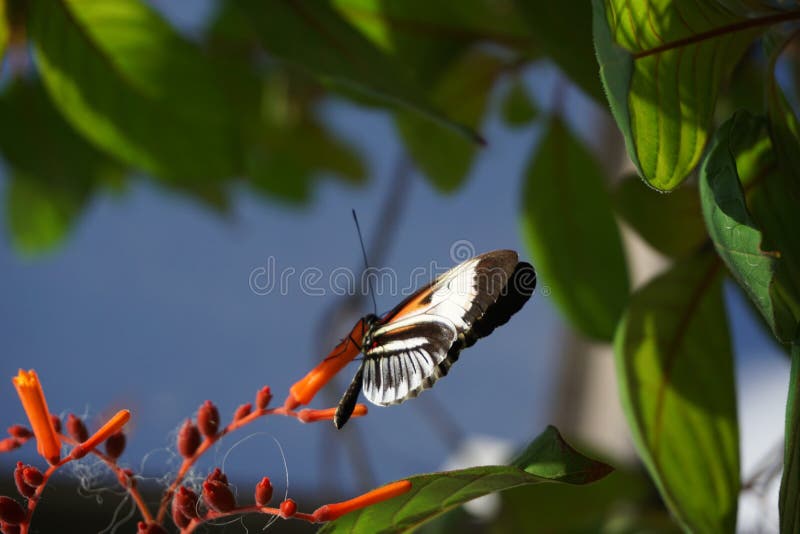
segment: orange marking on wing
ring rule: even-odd
[[[430,297],[432,290],[430,286],[421,290],[416,294],[411,296],[406,302],[402,303],[388,315],[389,320],[392,321],[416,312],[427,307],[427,304],[423,304],[423,301]]]

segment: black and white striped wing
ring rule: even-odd
[[[405,318],[379,328],[374,332],[373,347],[366,351],[363,366],[363,391],[366,398],[376,405],[385,406],[398,403],[415,396],[421,391],[431,385],[439,376],[439,364],[444,361],[449,350],[457,338],[457,330],[451,322],[441,317],[424,315]]]

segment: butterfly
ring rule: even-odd
[[[512,315],[521,309],[534,292],[536,281],[535,270],[528,262],[519,262],[517,252],[510,250],[496,250],[473,257],[454,267],[411,295],[383,316],[368,314],[352,330],[360,334],[361,340],[350,338],[363,355],[358,370],[337,406],[333,424],[341,429],[352,413],[360,392],[373,404],[383,406],[398,404],[418,395],[448,373],[461,351],[509,320]]]

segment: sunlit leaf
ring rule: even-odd
[[[239,144],[228,104],[208,62],[198,49],[180,36],[144,3],[137,0],[102,0],[87,2],[76,0],[33,2],[30,27],[38,70],[55,104],[74,127],[95,144],[128,163],[161,177],[209,182],[234,175],[240,170]]]
[[[633,295],[615,337],[615,355],[622,402],[637,449],[669,508],[687,531],[703,533],[734,532],[740,481],[737,416],[732,352],[721,290],[722,271],[720,260],[709,251],[701,256],[680,260]]]
[[[415,114],[400,111],[396,116],[396,123],[403,141],[409,153],[434,186],[441,191],[454,191],[464,182],[478,148],[476,144],[452,131],[437,126]],[[464,55],[442,73],[431,89],[433,101],[460,122],[478,128],[485,113],[491,89],[503,70],[504,62],[495,56],[474,50]]]
[[[383,533],[408,532],[437,516],[465,502],[487,494],[523,485],[553,482],[580,485],[600,480],[611,472],[612,468],[606,464],[588,458],[569,446],[554,427],[548,427],[512,465],[478,467],[454,471],[421,475],[410,477],[412,488],[409,493],[352,513],[324,526],[319,532],[327,534],[345,532],[379,532]]]
[[[779,497],[779,505],[781,532],[797,532],[800,528],[800,336],[793,345],[791,354],[792,362],[786,412],[785,433],[784,466],[781,482]]]
[[[524,126],[535,120],[538,115],[538,110],[531,99],[522,80],[517,77],[512,83],[502,102],[501,113],[506,124],[512,127]]]
[[[356,90],[414,110],[432,120],[450,128],[475,142],[479,137],[473,130],[439,112],[432,106],[411,69],[384,52],[345,19],[329,3],[317,0],[302,2],[295,1],[265,2],[258,0],[246,0],[236,4],[246,12],[267,52],[280,59],[301,68],[323,81],[352,90]]]
[[[541,48],[542,52],[554,60],[562,71],[585,92],[599,102],[605,101],[594,53],[594,45],[592,41],[592,9],[589,1],[566,1],[562,2],[517,0],[516,5],[527,24],[531,27],[536,44]]]
[[[719,254],[741,286],[745,289],[780,341],[792,341],[800,313],[800,301],[796,278],[792,274],[796,269],[797,247],[796,226],[787,223],[797,217],[796,204],[787,194],[790,190],[785,187],[787,181],[777,167],[764,121],[743,113],[738,113],[719,128],[700,170],[700,190],[704,216],[709,234]],[[752,215],[746,203],[742,182],[750,191],[748,195],[753,211]]]
[[[522,229],[544,287],[551,289],[554,301],[577,329],[588,336],[600,339],[611,339],[628,298],[629,289],[628,274],[619,231],[613,216],[610,197],[600,167],[583,145],[571,134],[561,120],[554,118],[527,170],[523,196]]]
[[[2,66],[6,48],[9,42],[11,31],[9,25],[7,9],[5,0],[1,0],[0,3],[0,66]]]
[[[643,177],[655,188],[669,190],[680,184],[699,161],[713,128],[712,119],[718,93],[749,46],[769,25],[800,17],[800,11],[766,12],[751,16],[748,12],[722,8],[714,2],[691,0],[643,0],[635,3],[625,0],[594,0],[594,35],[601,74],[614,117],[625,138],[628,153]]]
[[[629,225],[646,241],[654,248],[663,254],[674,257],[686,255],[694,251],[706,241],[708,237],[703,220],[697,188],[690,185],[684,185],[668,194],[662,194],[648,187],[636,176],[630,176],[618,183],[613,196],[616,210]]]
[[[46,251],[59,244],[86,203],[95,187],[109,183],[118,183],[122,173],[121,166],[92,146],[77,134],[53,107],[39,83],[17,81],[9,85],[0,97],[0,151],[9,168],[10,180],[6,197],[8,225],[13,243],[22,254],[30,255]]]

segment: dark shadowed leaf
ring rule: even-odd
[[[396,123],[402,139],[409,153],[432,184],[441,191],[454,191],[461,185],[467,176],[479,146],[453,131],[442,128],[419,116],[408,112],[397,112]],[[445,70],[431,88],[432,100],[442,109],[462,123],[477,128],[485,113],[490,92],[505,66],[504,62],[494,56],[478,51],[471,51],[462,56]]]
[[[0,98],[0,151],[9,168],[11,179],[6,198],[8,223],[13,244],[22,254],[34,254],[48,250],[61,241],[95,189],[104,184],[118,181],[123,173],[121,167],[82,138],[71,128],[54,108],[39,83],[17,81],[8,86]]]
[[[105,0],[93,2],[73,0],[33,3],[30,27],[35,49],[37,66],[47,89],[59,110],[79,132],[98,146],[128,163],[161,177],[187,181],[214,182],[240,172],[239,144],[229,106],[208,61],[197,48],[182,38],[144,3],[136,0]]]
[[[687,531],[709,533],[734,531],[740,481],[739,470],[738,431],[732,353],[721,289],[722,263],[711,251],[698,256],[680,260],[633,295],[615,337],[615,355],[622,403],[639,453],[670,509]]]
[[[501,113],[504,120],[507,125],[513,127],[525,126],[535,120],[538,115],[538,110],[529,95],[523,81],[519,78],[515,78],[502,101]]]
[[[700,170],[700,190],[704,216],[709,234],[720,256],[762,314],[778,339],[785,342],[792,341],[800,313],[800,292],[796,287],[798,279],[792,277],[797,268],[798,239],[789,221],[797,218],[796,201],[786,194],[791,188],[785,187],[787,181],[777,167],[764,121],[744,113],[738,113],[719,128]],[[742,182],[747,189],[752,209],[752,215],[746,203]]]
[[[618,320],[626,304],[629,290],[628,274],[619,231],[611,209],[611,201],[600,167],[586,149],[569,131],[560,119],[554,118],[528,168],[523,195],[522,229],[543,284],[551,289],[554,300],[573,325],[585,335],[600,339],[611,339]]]
[[[432,106],[411,69],[380,49],[349,22],[329,3],[317,0],[305,1],[263,2],[259,0],[246,0],[237,4],[247,14],[267,52],[284,61],[300,67],[318,79],[346,89],[356,90],[391,103],[406,106],[474,141],[480,138],[473,130],[439,112]]]
[[[594,45],[592,41],[592,9],[588,0],[560,2],[517,0],[516,7],[531,28],[535,42],[542,52],[552,58],[564,73],[585,92],[599,102],[605,101],[594,53]]]
[[[624,220],[646,241],[654,248],[665,255],[673,257],[683,256],[697,250],[708,238],[703,219],[698,192],[695,186],[686,184],[667,194],[661,194],[644,184],[638,176],[634,175],[624,179],[616,186],[613,195],[615,209]]]
[[[409,477],[413,487],[409,493],[347,515],[322,527],[321,533],[379,532],[383,533],[408,532],[437,516],[465,502],[487,494],[523,485],[547,482],[557,482],[580,485],[600,480],[611,472],[612,468],[606,464],[587,458],[568,445],[553,426],[533,441],[526,451],[510,466],[489,466]]]
[[[797,532],[800,528],[800,335],[793,345],[791,354],[792,362],[786,412],[785,433],[784,466],[781,482],[779,498],[779,504],[781,532]]]
[[[797,17],[797,12],[780,12],[767,9],[763,12],[753,13],[735,9],[722,9],[713,2],[698,2],[694,0],[647,0],[636,2],[625,0],[594,0],[594,32],[597,56],[603,81],[614,117],[625,138],[628,152],[640,173],[653,187],[668,191],[680,184],[700,160],[706,143],[713,130],[712,119],[718,93],[751,43],[771,24]]]

